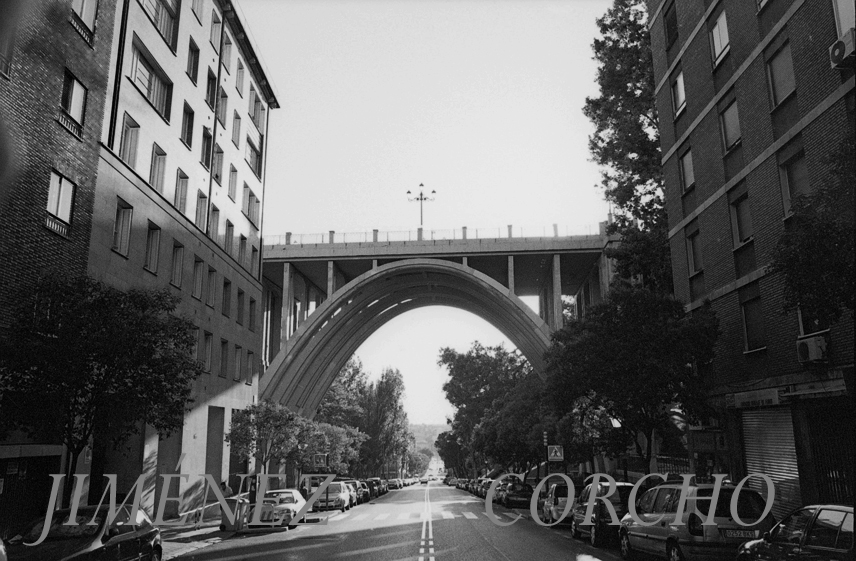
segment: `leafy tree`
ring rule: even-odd
[[[368,436],[361,449],[360,462],[363,469],[372,474],[380,473],[389,458],[395,457],[400,458],[406,453],[411,436],[407,416],[403,406],[404,384],[400,371],[393,369],[385,369],[377,381],[368,383],[361,395],[360,404],[364,414],[357,428]]]
[[[466,455],[458,441],[458,436],[452,431],[445,431],[439,434],[435,442],[435,447],[440,458],[447,467],[454,469],[456,475],[462,477],[467,473],[466,464]]]
[[[434,453],[431,449],[427,447],[423,447],[418,450],[419,454],[420,453],[426,457],[430,460],[434,455]]]
[[[406,468],[409,473],[416,474],[422,474],[427,470],[430,463],[430,458],[421,451],[416,452],[408,451],[407,456]]]
[[[649,35],[646,27],[647,13],[643,0],[614,0],[613,6],[597,22],[601,37],[593,42],[594,59],[599,63],[596,80],[600,90],[599,97],[587,98],[583,111],[595,126],[595,132],[589,139],[589,149],[595,162],[602,167],[601,184],[606,197],[616,211],[616,222],[610,228],[611,233],[620,233],[622,243],[617,249],[608,251],[607,255],[615,259],[619,275],[626,278],[637,278],[647,287],[665,292],[672,291],[672,278],[667,235],[667,219],[664,202],[658,122],[654,93],[655,87]]]
[[[298,445],[293,448],[287,458],[295,461],[304,470],[316,470],[313,459],[316,454],[325,454],[327,458],[327,464],[326,468],[329,472],[341,474],[351,473],[352,467],[358,460],[360,447],[367,437],[357,429],[349,426],[342,427],[322,422],[300,418],[300,427],[297,433],[296,440]]]
[[[572,415],[583,397],[587,406],[596,408],[621,424],[614,433],[608,430],[607,435],[619,447],[635,446],[640,456],[649,462],[653,454],[652,437],[657,430],[662,434],[671,422],[669,410],[677,405],[691,419],[698,419],[707,409],[705,404],[706,386],[694,365],[704,365],[712,361],[719,323],[711,310],[703,307],[692,314],[685,314],[682,304],[671,297],[642,288],[616,285],[605,301],[588,309],[584,318],[571,322],[555,334],[548,356],[548,391],[558,416]],[[645,435],[646,445],[639,444],[638,435]]]
[[[368,382],[368,375],[364,370],[359,358],[353,357],[342,369],[325,395],[314,417],[316,421],[329,423],[333,425],[344,427],[345,426],[358,427],[364,414],[361,400]]]
[[[268,472],[270,460],[285,461],[298,443],[298,433],[304,421],[297,415],[279,403],[265,400],[233,412],[229,433],[225,434],[225,440],[231,444],[232,452],[242,458],[255,458],[263,473]]]
[[[8,334],[0,344],[0,422],[8,428],[22,428],[39,441],[59,441],[68,448],[67,477],[75,473],[79,455],[93,439],[120,445],[148,424],[164,436],[182,428],[185,413],[192,402],[191,389],[193,380],[203,372],[192,356],[196,342],[192,322],[174,314],[179,299],[166,291],[134,290],[123,292],[89,277],[70,278],[59,274],[40,279],[29,295],[20,299]],[[64,485],[63,503],[67,505],[72,485]]]
[[[853,187],[856,183],[856,142],[851,135],[825,162],[831,171],[831,180],[810,194],[798,197],[792,204],[793,213],[776,248],[769,268],[771,272],[783,273],[785,283],[784,296],[786,310],[792,310],[799,306],[804,316],[812,318],[822,325],[829,325],[839,320],[844,308],[854,312],[854,286],[856,279],[854,272],[854,200]]]

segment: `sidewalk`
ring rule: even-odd
[[[189,524],[178,526],[164,526],[160,528],[163,546],[163,559],[168,560],[219,542],[232,536],[236,532],[219,530],[220,522],[219,517],[215,520],[208,520],[199,525]]]

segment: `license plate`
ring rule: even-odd
[[[754,531],[742,530],[724,530],[725,537],[736,538],[755,538],[756,536]]]

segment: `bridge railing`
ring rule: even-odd
[[[483,228],[439,229],[424,229],[396,231],[340,232],[331,231],[327,233],[298,234],[288,233],[281,235],[267,235],[264,239],[266,245],[312,245],[334,243],[379,243],[442,240],[487,239],[562,237],[567,236],[600,236],[605,223],[594,225],[570,226],[515,226]]]

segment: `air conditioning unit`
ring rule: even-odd
[[[844,35],[829,48],[831,68],[836,69],[845,69],[854,65],[854,45],[856,42],[856,30],[850,28]]]
[[[797,341],[797,349],[799,361],[802,363],[818,362],[827,360],[827,342],[825,337],[821,336],[816,336],[803,339]]]

